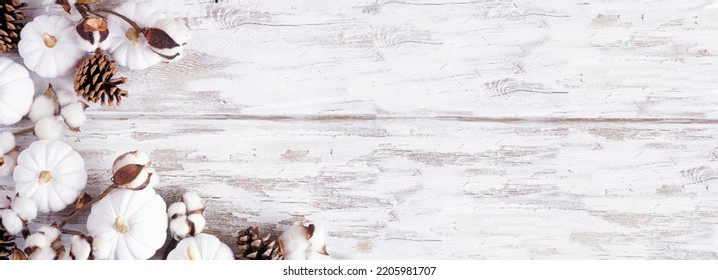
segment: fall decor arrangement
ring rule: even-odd
[[[26,117],[35,125],[18,131],[0,130],[0,177],[12,178],[14,183],[13,194],[0,194],[0,260],[51,260],[146,259],[161,257],[171,260],[286,260],[328,258],[326,247],[327,234],[323,227],[313,224],[307,226],[298,223],[287,227],[281,235],[252,226],[238,232],[235,246],[230,247],[219,239],[205,216],[206,206],[199,194],[191,192],[184,193],[179,201],[167,205],[155,189],[161,182],[148,154],[136,150],[120,155],[111,165],[112,178],[105,190],[93,197],[84,191],[89,180],[84,158],[62,139],[65,132],[79,133],[81,127],[87,120],[88,103],[113,106],[128,98],[130,93],[121,86],[129,81],[124,77],[117,77],[119,68],[144,69],[162,62],[180,59],[190,36],[186,25],[167,16],[150,5],[128,1],[110,10],[96,0],[55,0],[67,14],[29,17],[22,10],[28,6],[19,0],[2,0],[0,6],[0,52],[5,53],[17,51],[25,66],[0,56],[0,126],[14,125]],[[72,80],[72,87],[59,88],[50,84],[37,94],[29,70],[41,77]],[[32,132],[38,139],[24,148],[17,144],[15,137]],[[40,215],[46,220],[55,221],[49,225],[39,225],[32,222]],[[85,230],[67,229],[68,223],[85,226]],[[83,213],[88,214],[86,221],[75,221]],[[72,212],[64,217],[57,214],[68,209]]]

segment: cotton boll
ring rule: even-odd
[[[186,214],[186,207],[184,203],[180,202],[175,202],[169,206],[167,211],[169,220],[170,219],[174,219],[172,218],[175,217]]]
[[[307,257],[306,252],[308,248],[308,244],[305,239],[304,241],[298,240],[294,240],[297,242],[291,242],[288,247],[283,240],[282,244],[285,251],[285,256],[284,254],[286,260],[305,260]]]
[[[9,155],[2,155],[0,160],[0,177],[4,177],[11,176],[17,164],[16,159]]]
[[[50,243],[55,242],[59,238],[61,233],[60,230],[54,227],[48,226],[43,226],[38,229],[38,233],[40,233],[44,235]]]
[[[54,116],[57,110],[58,105],[55,100],[51,98],[46,95],[41,95],[36,97],[32,105],[28,116],[32,122],[36,123],[45,118],[49,117]]]
[[[89,243],[87,239],[80,236],[74,235],[71,240],[70,253],[70,257],[75,260],[87,260],[90,258],[92,251],[92,247],[90,243]]]
[[[107,240],[101,236],[96,236],[93,238],[92,247],[92,252],[95,259],[104,260],[102,259],[107,259],[110,257],[111,249],[111,245],[108,240]]]
[[[27,221],[31,221],[37,217],[37,211],[38,213],[37,207],[35,203],[32,199],[21,197],[15,197],[11,205],[11,209],[23,220]]]
[[[327,235],[326,231],[324,227],[319,225],[314,225],[314,231],[311,238],[308,240],[309,244],[309,250],[313,252],[318,252],[323,254],[326,253],[326,241]]]
[[[193,212],[199,210],[201,210],[204,206],[200,197],[196,193],[192,192],[187,192],[183,194],[182,201],[186,204],[187,212]]]
[[[194,230],[193,235],[197,235],[203,231],[206,225],[206,220],[203,215],[198,213],[199,214],[193,214],[188,216],[187,219],[188,220],[192,222],[194,226]]]
[[[174,41],[179,45],[173,48],[164,48],[150,44],[150,48],[155,52],[163,56],[167,59],[172,60],[178,59],[182,57],[184,45],[190,40],[190,33],[188,27],[184,23],[171,19],[161,19],[155,24],[154,28],[164,31]]]
[[[16,141],[14,135],[10,132],[7,131],[0,133],[0,155],[1,155],[5,154],[14,149],[16,145]]]
[[[117,172],[120,169],[128,165],[141,165],[146,166],[150,164],[150,159],[147,154],[140,151],[133,151],[124,154],[120,156],[114,161],[113,166],[113,174]]]
[[[279,241],[280,241],[285,252],[285,259],[300,260],[306,258],[306,252],[309,248],[309,243],[307,239],[307,231],[305,227],[298,223],[291,226],[285,230],[283,234],[279,237]]]
[[[48,240],[44,234],[40,233],[37,233],[30,235],[25,241],[24,249],[25,248],[37,247],[42,248],[47,248],[51,247],[51,241]]]
[[[64,119],[68,126],[72,128],[78,128],[82,126],[85,122],[87,118],[85,112],[86,107],[87,109],[87,104],[80,102],[76,102],[66,106],[61,109],[61,115]]]
[[[44,118],[37,122],[35,126],[35,134],[42,140],[56,140],[61,138],[64,127],[63,121],[62,117],[57,116],[55,117],[50,117]]]
[[[7,209],[2,209],[4,210],[0,210],[0,218],[2,221],[2,226],[6,231],[12,235],[15,235],[21,232],[24,226],[23,222],[17,214],[11,210]]]
[[[179,218],[171,221],[170,221],[169,225],[170,231],[173,237],[178,240],[188,236],[190,229],[189,224],[188,224],[186,219],[184,219]]]

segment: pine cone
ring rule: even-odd
[[[249,227],[240,231],[237,240],[237,244],[239,248],[239,253],[235,255],[235,259],[262,260],[282,260],[284,257],[277,241],[270,232],[260,236],[260,229],[257,227]]]
[[[15,246],[15,236],[11,235],[4,230],[5,229],[0,228],[0,260],[9,260],[10,254],[11,256],[11,251]]]
[[[0,7],[0,53],[6,53],[11,51],[17,47],[17,44],[20,39],[20,32],[24,25],[16,22],[16,21],[25,19],[25,14],[16,10],[28,5],[17,0],[2,0]]]
[[[88,101],[96,103],[101,101],[101,107],[108,103],[111,107],[115,101],[119,107],[122,98],[128,96],[128,91],[118,88],[118,86],[127,82],[125,77],[113,79],[112,78],[117,72],[117,68],[114,61],[111,61],[109,56],[103,54],[102,50],[98,49],[94,55],[84,60],[77,69],[74,80],[74,88],[78,96],[81,96]]]

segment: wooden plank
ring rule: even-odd
[[[90,192],[95,194],[110,182],[110,164],[117,155],[135,149],[150,152],[163,180],[157,191],[170,203],[187,190],[196,191],[208,201],[208,226],[221,230],[223,241],[230,243],[236,231],[246,225],[275,226],[301,220],[324,223],[330,228],[329,249],[337,258],[659,258],[717,258],[718,202],[714,181],[718,178],[716,132],[714,124],[594,123],[489,123],[435,119],[239,120],[164,119],[142,116],[126,120],[98,117],[92,119],[81,134],[68,136],[64,139],[83,154],[90,173]]]
[[[608,1],[594,2],[567,0],[545,2],[527,1],[293,1],[204,1],[185,0],[181,1],[149,1],[171,16],[188,22],[193,36],[186,59],[143,71],[122,71],[128,77],[131,96],[122,108],[110,110],[133,113],[176,112],[270,115],[293,114],[299,115],[328,114],[451,115],[481,117],[639,117],[718,118],[716,53],[718,46],[714,33],[718,23],[716,6],[707,1]],[[46,7],[39,1],[32,4],[31,14],[45,13]],[[105,1],[109,7],[122,1]],[[39,78],[38,84],[43,88],[47,82]]]

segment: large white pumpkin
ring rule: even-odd
[[[161,57],[152,51],[146,39],[139,31],[132,28],[129,23],[114,15],[110,14],[107,19],[110,33],[108,38],[111,42],[108,50],[119,65],[128,67],[131,69],[143,69],[161,62]],[[164,14],[158,11],[151,5],[131,1],[124,3],[113,10],[131,19],[136,22],[139,26],[144,28],[154,26],[161,19],[165,18]]]
[[[234,260],[234,255],[231,249],[225,244],[220,241],[217,237],[207,234],[199,234],[193,237],[184,238],[178,243],[177,247],[170,252],[167,258],[169,260]]]
[[[56,140],[41,140],[35,142],[28,148],[20,153],[13,175],[16,192],[22,197],[30,198],[35,201],[39,212],[45,213],[51,211],[56,212],[61,210],[73,203],[81,191],[85,188],[87,181],[87,175],[83,158],[66,143]]]
[[[86,54],[79,46],[79,42],[76,36],[75,22],[64,16],[52,15],[41,15],[36,17],[23,28],[20,35],[21,39],[18,44],[18,52],[23,57],[25,65],[42,77],[53,78],[70,74],[75,68],[79,62]]]
[[[87,221],[87,228],[90,236],[102,240],[103,245],[95,243],[97,248],[93,248],[97,259],[119,259],[142,260],[151,258],[158,249],[162,247],[166,239],[167,219],[165,211],[166,205],[163,199],[150,188],[137,191],[120,189],[111,193],[93,206]]]
[[[0,57],[0,125],[11,125],[17,123],[29,110],[33,100],[34,90],[34,85],[27,70],[22,66],[7,58]]]

